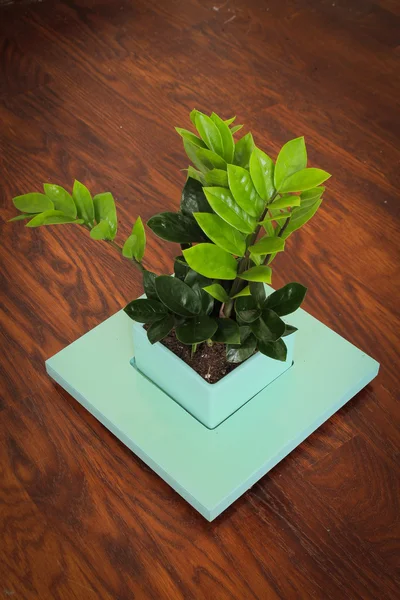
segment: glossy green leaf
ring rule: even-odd
[[[200,300],[201,306],[199,314],[204,315],[209,315],[212,311],[214,307],[214,298],[205,291],[202,287],[200,283],[195,283],[192,287],[192,289],[198,296]]]
[[[155,278],[155,286],[157,294],[162,303],[172,312],[184,316],[191,316],[200,313],[201,305],[199,297],[186,283],[177,278],[166,275],[162,275]]]
[[[293,209],[291,214],[291,218],[288,225],[283,233],[282,238],[285,239],[292,233],[300,228],[308,222],[314,215],[317,211],[322,202],[321,197],[312,203],[305,206],[297,207]]]
[[[240,125],[233,126],[231,129],[232,135],[233,135],[239,131],[243,128],[243,124],[238,124]]]
[[[204,177],[206,184],[218,186],[223,187],[228,187],[228,176],[226,171],[221,169],[213,169],[205,173]]]
[[[224,220],[238,230],[248,234],[253,232],[256,226],[256,221],[241,208],[234,199],[230,191],[221,187],[204,187],[204,192],[210,205],[217,214]]]
[[[189,177],[183,187],[180,206],[181,212],[185,215],[191,217],[194,212],[212,212],[212,209],[209,204],[204,193],[202,184],[195,179]]]
[[[111,239],[114,239],[117,232],[117,216],[115,203],[112,195],[109,191],[95,195],[93,199],[93,203],[96,222],[99,223],[102,221],[106,221],[109,226],[111,234]]]
[[[235,299],[240,297],[249,296],[251,295],[251,291],[249,285],[243,288],[243,289],[233,296],[232,295],[232,299]]]
[[[282,337],[285,337],[290,335],[296,332],[298,329],[292,325],[286,324],[284,334],[283,332]]]
[[[268,254],[274,252],[279,252],[284,250],[285,243],[283,239],[275,237],[265,236],[259,240],[255,245],[249,247],[250,252],[254,254]]]
[[[257,192],[264,202],[269,202],[275,193],[274,180],[274,164],[271,158],[266,154],[257,148],[254,148],[250,158],[249,167],[252,181]]]
[[[253,184],[252,180],[248,171],[241,167],[233,165],[228,165],[227,169],[228,177],[229,187],[234,198],[238,205],[247,213],[251,216],[257,218],[262,213],[264,206],[264,202],[258,194]]]
[[[152,216],[147,223],[148,227],[159,237],[170,242],[183,243],[189,243],[203,241],[206,239],[204,234],[198,225],[195,219],[191,216],[184,215],[180,213],[165,212]]]
[[[261,315],[261,309],[257,305],[255,299],[251,296],[243,296],[235,299],[235,311],[237,315],[242,321],[246,323],[250,323],[258,319]]]
[[[196,116],[197,115],[199,111],[197,109],[193,109],[190,113],[190,119],[194,126],[195,126],[195,122]]]
[[[158,297],[155,286],[155,280],[157,276],[156,274],[147,270],[143,270],[143,283],[144,291],[148,299],[154,299],[158,300]]]
[[[220,156],[224,156],[224,150],[222,138],[220,132],[218,128],[211,118],[204,114],[199,112],[195,116],[195,125],[198,132],[199,132],[200,136],[210,150]]]
[[[252,134],[250,132],[243,137],[235,143],[234,164],[242,167],[248,169],[249,165],[250,158],[255,146]]]
[[[304,137],[299,137],[288,142],[283,146],[277,158],[274,173],[274,187],[278,190],[280,190],[284,180],[291,176],[292,174],[305,168],[307,164],[307,155]]]
[[[129,303],[124,309],[125,313],[133,320],[142,323],[151,323],[154,321],[164,317],[167,313],[165,306],[160,302],[156,300],[140,298]]]
[[[127,239],[124,244],[122,251],[123,256],[130,259],[134,259],[138,262],[142,261],[144,255],[146,243],[146,237],[144,228],[140,215],[136,220],[136,221],[133,227],[131,235]]]
[[[205,173],[209,167],[197,156],[197,152],[199,149],[199,147],[185,139],[184,138],[183,144],[185,151],[188,157],[193,164],[201,173]]]
[[[325,190],[325,186],[319,186],[306,191],[302,192],[300,196],[301,201],[301,205],[304,206],[307,204],[311,204],[313,203],[320,198]]]
[[[190,131],[182,128],[176,127],[175,128],[175,129],[180,136],[185,140],[186,140],[195,145],[202,148],[206,148],[206,144],[200,138]]]
[[[331,177],[331,175],[322,169],[312,168],[305,168],[295,173],[283,181],[279,189],[280,192],[289,192],[304,191],[312,189],[319,185]]]
[[[39,214],[35,215],[26,225],[26,227],[36,227],[44,225],[51,225],[72,223],[79,224],[83,223],[83,219],[75,219],[57,210],[49,210]]]
[[[205,168],[211,170],[215,168],[218,169],[226,170],[227,164],[224,158],[214,152],[210,150],[201,148],[197,148],[195,152],[196,157]]]
[[[275,342],[282,336],[285,331],[285,322],[272,310],[267,308],[263,308],[260,318],[250,323],[250,328],[257,339],[266,342]]]
[[[250,282],[249,287],[251,295],[255,300],[257,305],[257,306],[261,307],[264,305],[266,298],[265,285],[261,282]]]
[[[246,250],[246,246],[245,237],[236,229],[223,220],[223,219],[216,214],[204,213],[194,213],[194,216],[197,222],[208,238],[214,242],[218,246],[224,250],[238,256],[243,256]]]
[[[259,265],[261,266],[254,266],[240,274],[238,277],[247,281],[258,282],[271,283],[272,277],[272,269],[267,266]]]
[[[205,185],[206,181],[203,173],[190,165],[189,165],[186,171],[187,171],[188,178],[191,178],[199,182],[203,185]]]
[[[109,224],[107,221],[103,220],[92,228],[90,232],[90,237],[95,240],[109,240],[113,239],[113,235]]]
[[[277,290],[268,297],[265,306],[273,310],[277,315],[282,316],[289,314],[298,309],[303,301],[307,291],[307,288],[300,284],[295,282],[292,282]]]
[[[289,195],[287,196],[283,196],[279,198],[276,199],[271,205],[271,209],[282,209],[290,207],[299,206],[300,206],[300,200],[301,202],[300,196],[293,195]]]
[[[232,133],[228,126],[218,115],[213,112],[210,117],[213,122],[216,126],[220,134],[222,141],[222,146],[223,150],[222,155],[227,163],[231,163],[233,159],[234,153],[234,146],[235,146]]]
[[[236,116],[233,117],[229,119],[225,120],[225,123],[229,126],[236,120]]]
[[[213,244],[207,243],[199,244],[182,252],[190,267],[202,275],[215,279],[232,280],[236,278],[237,265],[236,261],[231,254]]]
[[[213,319],[205,315],[201,315],[193,318],[187,319],[181,324],[176,327],[176,338],[184,344],[188,345],[200,343],[212,338],[217,328],[217,322]]]
[[[78,217],[77,216],[77,209],[72,197],[63,187],[54,184],[50,184],[44,184],[44,189],[46,196],[53,202],[55,210],[59,210],[65,214],[74,218]]]
[[[187,272],[184,280],[186,284],[192,287],[196,284],[197,284],[202,288],[208,285],[211,285],[212,281],[213,280],[209,278],[202,275],[194,270],[190,268],[189,268]]]
[[[216,320],[218,328],[212,337],[212,340],[219,343],[234,344],[240,344],[240,334],[239,327],[236,321],[228,318],[217,318]]]
[[[248,327],[244,326],[239,328],[241,339],[241,344],[229,345],[228,343],[226,350],[226,357],[228,362],[237,364],[242,362],[250,357],[255,352],[257,345],[257,340]]]
[[[13,198],[13,203],[16,208],[20,211],[26,213],[31,213],[35,214],[54,209],[54,205],[50,198],[44,194],[35,192],[18,196]]]
[[[259,223],[266,229],[267,224],[270,223],[274,221],[281,221],[291,217],[292,213],[288,211],[284,211],[286,212],[278,212],[273,216],[269,216],[264,219],[265,220]]]
[[[220,284],[216,283],[210,285],[203,288],[204,290],[214,298],[219,301],[223,303],[225,303],[229,301],[229,297],[227,293],[224,288]]]
[[[287,355],[287,349],[286,345],[282,339],[280,339],[274,342],[267,342],[259,340],[258,343],[258,350],[263,354],[273,359],[278,360],[283,362],[286,361]]]
[[[167,313],[163,318],[157,320],[152,323],[147,331],[147,336],[151,344],[153,344],[161,340],[167,336],[174,327],[174,317],[170,314]]]
[[[85,223],[93,228],[95,215],[94,210],[94,206],[91,194],[85,185],[76,180],[75,180],[73,188],[73,192],[72,196],[77,209],[77,216],[83,219]]]
[[[11,222],[23,220],[30,219],[35,216],[36,213],[26,213],[15,216],[7,221],[10,222]]]
[[[174,272],[175,276],[183,281],[185,278],[190,268],[183,256],[179,256],[175,258],[174,263]]]

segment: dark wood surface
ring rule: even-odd
[[[61,2],[21,2],[0,8],[1,230],[1,306],[2,388],[0,410],[0,598],[33,599],[298,599],[393,599],[399,597],[399,334],[399,163],[398,62],[399,5],[393,0],[288,0],[239,0],[97,1],[72,0]],[[229,117],[234,113],[255,135],[256,142],[275,158],[279,146],[292,137],[305,134],[311,163],[334,174],[317,218],[289,241],[287,251],[275,260],[275,286],[295,279],[310,287],[304,308],[383,363],[378,378],[210,525],[46,375],[43,361],[109,316],[142,291],[136,271],[104,244],[92,242],[78,226],[31,230],[5,222],[15,214],[10,198],[49,181],[70,187],[75,176],[96,192],[111,190],[119,202],[122,238],[139,212],[143,218],[177,205],[187,162],[173,125],[186,126],[188,111],[194,107]],[[150,235],[146,265],[169,272],[174,249]]]

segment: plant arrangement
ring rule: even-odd
[[[286,361],[285,337],[297,330],[282,319],[300,307],[307,290],[301,283],[292,282],[267,296],[264,284],[272,281],[272,263],[277,253],[284,251],[287,238],[306,223],[318,211],[325,188],[321,186],[330,176],[325,170],[307,167],[307,153],[303,136],[292,140],[282,147],[275,162],[255,144],[250,132],[235,142],[234,136],[243,126],[233,124],[235,118],[224,120],[214,113],[209,116],[194,109],[189,116],[197,133],[176,127],[192,165],[188,167],[179,210],[175,212],[164,212],[151,217],[146,225],[160,238],[180,245],[181,250],[174,262],[174,275],[166,274],[157,275],[143,265],[146,243],[145,229],[140,216],[136,219],[131,233],[122,246],[115,241],[117,233],[117,212],[112,193],[106,192],[93,196],[82,183],[75,181],[72,194],[58,185],[44,184],[44,193],[29,193],[13,198],[14,206],[22,213],[11,221],[28,219],[27,227],[74,223],[88,230],[93,239],[106,241],[141,271],[146,298],[135,299],[125,307],[126,315],[145,325],[151,344],[174,337],[176,343],[189,347],[192,358],[202,344],[225,349],[226,362],[236,366],[258,351],[277,361]]]

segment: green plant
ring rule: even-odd
[[[117,230],[117,213],[112,195],[107,192],[92,196],[84,185],[75,180],[71,196],[62,186],[44,184],[44,193],[31,193],[13,198],[14,206],[23,213],[11,220],[29,219],[27,227],[69,223],[79,224],[89,230],[92,238],[106,241],[142,271],[146,298],[135,299],[126,306],[125,311],[132,319],[148,326],[147,334],[151,344],[160,341],[173,330],[181,343],[191,345],[194,352],[200,342],[225,344],[227,360],[235,363],[242,362],[257,350],[270,357],[279,360],[286,360],[286,346],[283,338],[296,330],[280,318],[295,311],[304,299],[306,288],[298,283],[290,283],[266,297],[264,283],[271,283],[272,273],[271,264],[277,253],[284,250],[287,238],[309,220],[321,205],[324,188],[320,185],[331,176],[323,170],[307,167],[307,156],[304,138],[300,137],[286,143],[280,151],[275,164],[268,155],[255,146],[252,134],[248,133],[235,143],[234,134],[242,127],[232,125],[234,119],[223,120],[213,112],[210,117],[194,109],[189,116],[198,133],[176,127],[182,138],[185,150],[192,163],[182,193],[179,212],[162,212],[150,218],[147,225],[161,239],[180,244],[181,252],[174,261],[174,275],[157,275],[143,266],[146,238],[144,226],[139,216],[122,248],[115,241]]]

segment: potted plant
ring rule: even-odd
[[[194,109],[189,116],[197,133],[176,127],[192,165],[188,167],[179,210],[155,215],[146,223],[150,230],[164,240],[180,245],[180,251],[174,262],[173,273],[157,275],[143,265],[146,243],[145,229],[140,216],[136,219],[131,233],[121,247],[115,240],[117,233],[117,214],[113,196],[107,192],[93,196],[82,183],[75,181],[71,194],[59,185],[44,184],[44,193],[28,193],[12,199],[21,214],[11,220],[28,220],[26,227],[74,223],[88,230],[93,239],[106,241],[134,265],[142,273],[145,296],[130,302],[124,310],[133,321],[135,367],[209,428],[214,428],[292,365],[296,329],[286,322],[285,317],[300,307],[306,292],[304,285],[293,282],[267,295],[265,285],[272,282],[272,263],[277,253],[284,251],[287,238],[307,222],[321,205],[324,188],[320,185],[331,176],[321,169],[307,167],[307,154],[303,136],[292,140],[283,145],[274,164],[271,158],[255,145],[252,134],[248,133],[235,143],[234,136],[242,126],[233,124],[235,118],[224,120],[214,113],[209,116]]]

